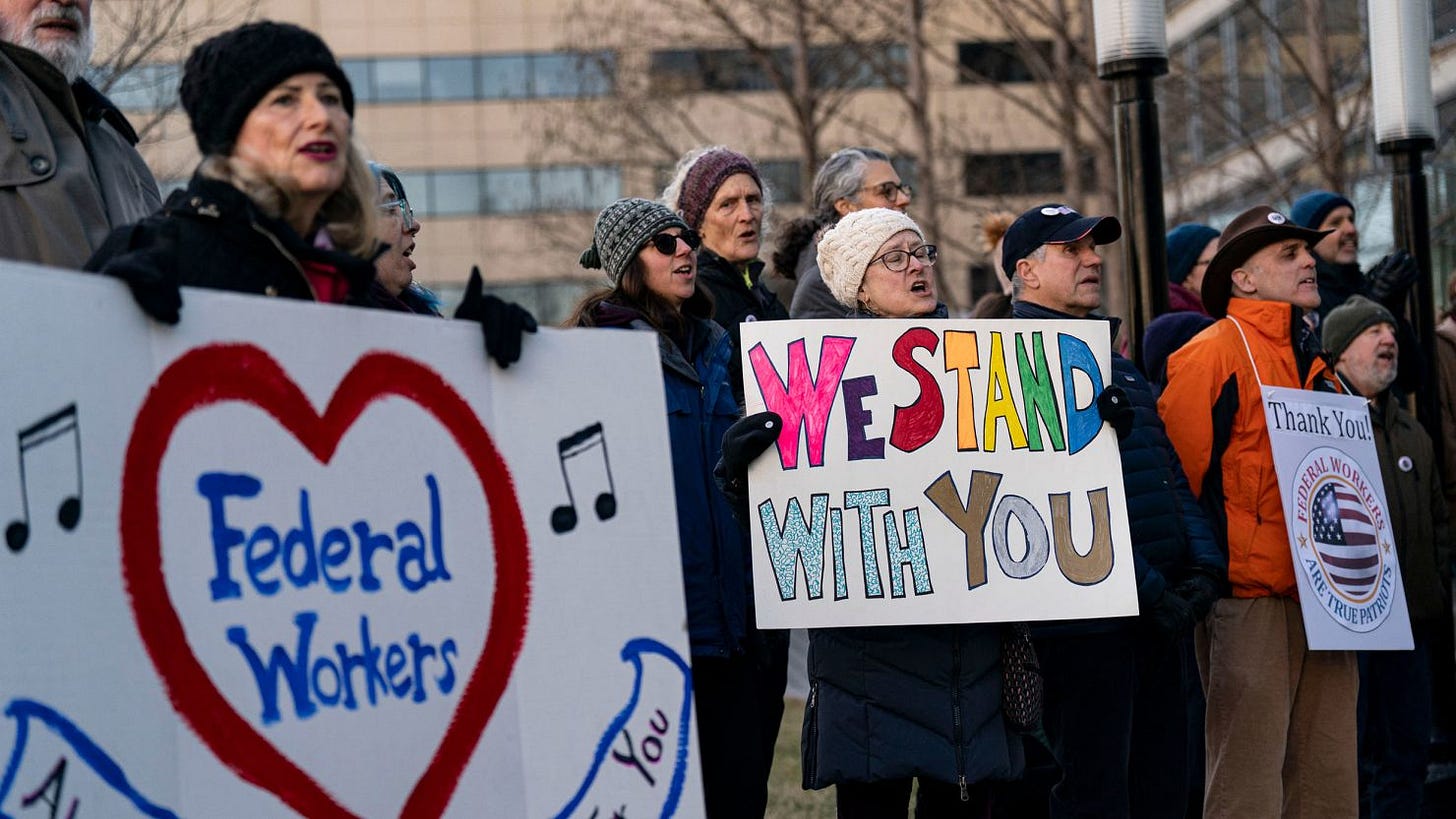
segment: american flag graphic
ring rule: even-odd
[[[1376,529],[1358,495],[1343,483],[1331,481],[1317,491],[1311,509],[1312,519],[1311,532],[1317,544],[1317,551],[1330,583],[1350,598],[1360,601],[1375,593],[1380,570],[1381,558]]]

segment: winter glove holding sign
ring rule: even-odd
[[[749,467],[777,438],[782,427],[782,417],[771,411],[764,411],[738,420],[724,432],[720,459],[714,468],[714,477],[740,524],[748,528],[748,501],[747,472]]]
[[[496,296],[483,294],[483,282],[478,266],[473,266],[464,298],[454,314],[454,318],[475,321],[481,325],[486,353],[504,368],[520,359],[523,333],[536,333],[537,321],[526,309],[517,304],[505,301]]]
[[[149,317],[163,324],[176,325],[179,321],[182,302],[176,264],[178,258],[173,223],[164,222],[154,244],[139,249],[121,250],[130,246],[141,225],[133,225],[131,231],[125,234],[114,234],[92,258],[110,259],[101,272],[125,282],[129,287],[135,302]],[[88,262],[85,270],[94,271],[101,269]]]
[[[1121,387],[1113,385],[1107,387],[1098,395],[1097,404],[1101,418],[1112,426],[1120,440],[1126,437],[1132,429],[1134,413],[1129,399],[1125,391]]]

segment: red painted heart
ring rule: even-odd
[[[253,345],[214,345],[191,350],[163,371],[137,415],[125,458],[120,517],[123,574],[141,638],[175,708],[216,756],[245,780],[271,792],[299,814],[310,817],[348,817],[353,815],[240,715],[222,695],[187,643],[181,620],[166,588],[160,543],[158,481],[162,461],[178,422],[196,409],[224,402],[251,403],[268,413],[321,463],[329,463],[343,434],[372,402],[391,395],[409,399],[433,415],[452,437],[473,468],[488,500],[496,566],[490,626],[480,658],[461,693],[459,702],[440,745],[400,811],[403,818],[441,816],[507,684],[521,648],[526,630],[530,572],[526,530],[507,467],[470,407],[439,375],[416,361],[381,351],[364,355],[344,377],[322,415],[317,414],[301,390],[269,355]]]

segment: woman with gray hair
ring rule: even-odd
[[[886,208],[904,212],[911,202],[912,188],[903,183],[888,154],[870,147],[849,147],[837,151],[822,164],[814,180],[814,213],[785,225],[782,239],[773,256],[774,268],[784,276],[796,279],[797,283],[789,311],[791,318],[843,318],[846,310],[825,287],[815,257],[818,242],[824,231],[849,213],[866,208]]]

